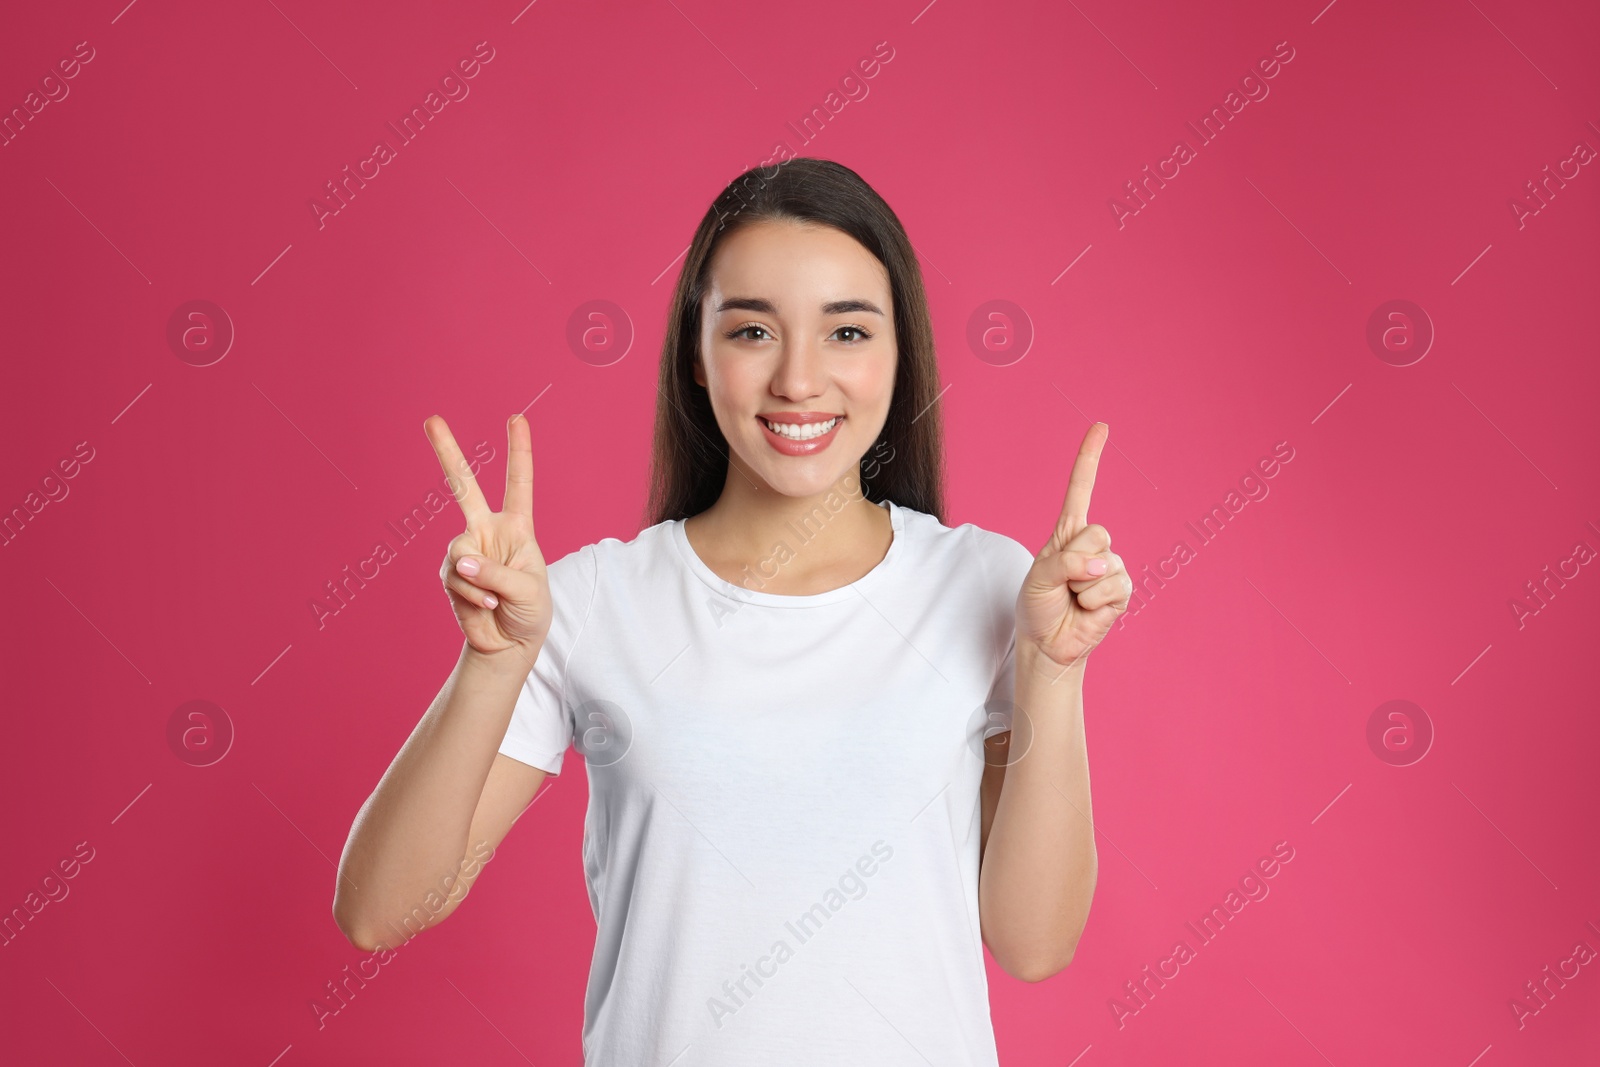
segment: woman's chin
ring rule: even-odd
[[[798,499],[815,497],[833,490],[843,493],[847,487],[841,484],[848,473],[848,468],[840,469],[828,458],[820,456],[809,457],[775,456],[766,458],[759,464],[745,464],[754,476],[754,480],[776,494]]]

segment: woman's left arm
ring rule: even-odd
[[[1120,557],[1111,552],[1108,530],[1088,523],[1087,512],[1099,456],[1110,430],[1098,422],[1087,432],[1072,472],[1063,511],[1052,536],[1026,576],[1017,600],[1013,722],[999,763],[986,765],[983,792],[993,812],[985,827],[978,888],[982,937],[1006,972],[1026,981],[1042,981],[1069,965],[1085,925],[1098,873],[1083,714],[1083,678],[1088,655],[1128,606],[1133,586]]]

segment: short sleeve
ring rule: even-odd
[[[973,527],[978,539],[977,549],[989,582],[988,595],[990,627],[988,633],[996,655],[995,671],[988,699],[990,711],[1001,715],[1009,725],[1014,691],[1016,641],[1015,605],[1025,577],[1035,561],[1034,554],[1016,540],[1002,534]]]
[[[566,668],[589,617],[597,584],[596,545],[587,545],[546,566],[552,605],[552,623],[532,668],[518,692],[513,713],[498,751],[506,756],[553,774],[560,774],[564,754],[573,737],[573,722],[564,701]]]

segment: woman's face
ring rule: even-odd
[[[865,247],[837,229],[817,224],[765,220],[745,226],[723,241],[712,260],[701,316],[700,358],[695,367],[695,380],[707,389],[719,428],[731,447],[730,463],[740,466],[751,480],[793,498],[824,494],[856,470],[886,421],[895,380],[897,349],[888,270]]]

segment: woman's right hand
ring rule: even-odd
[[[535,539],[532,511],[532,462],[530,432],[526,418],[515,414],[507,424],[509,450],[502,512],[492,512],[445,420],[435,414],[423,424],[445,472],[453,494],[466,519],[466,530],[451,541],[439,574],[468,645],[481,654],[494,654],[515,650],[530,668],[552,622],[552,608],[545,563]]]

